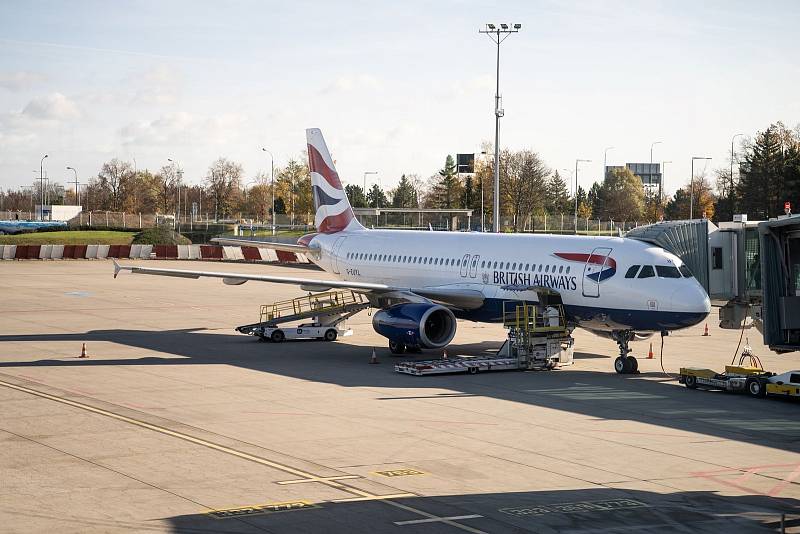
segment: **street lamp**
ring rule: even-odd
[[[659,206],[663,203],[665,187],[664,186],[665,172],[666,164],[668,163],[670,164],[674,162],[670,161],[662,161],[661,174],[661,181],[659,185]]]
[[[575,168],[575,202],[574,225],[574,231],[577,236],[577,228],[578,206],[578,200],[577,196],[578,184],[578,166],[580,162],[592,162],[588,159],[576,159]]]
[[[363,193],[365,202],[367,202],[367,191],[366,187],[367,179],[367,175],[376,175],[379,173],[376,171],[366,171],[365,173],[364,171],[363,189]]]
[[[693,156],[691,160],[691,165],[690,190],[690,220],[693,219],[693,190],[694,168],[694,164],[695,160],[711,160],[711,157],[699,157]]]
[[[651,143],[650,152],[650,162],[651,166],[653,162],[653,150],[654,146],[658,144],[662,144],[662,141],[653,141],[655,142]]]
[[[66,166],[66,170],[72,170],[74,174],[75,194],[76,201],[76,205],[80,205],[79,196],[79,188],[78,190],[79,183],[77,177],[77,173],[76,169],[70,166]]]
[[[604,157],[603,174],[603,178],[604,180],[607,172],[607,153],[610,149],[611,150],[616,148],[612,146],[610,147],[606,147],[604,150]]]
[[[484,177],[482,172],[481,174],[481,232],[485,232],[484,215],[485,217],[484,196]],[[481,151],[480,155],[488,155],[488,152],[484,151]]]
[[[730,180],[729,203],[732,217],[734,213],[734,207],[733,203],[734,197],[734,185],[733,168],[735,155],[734,150],[734,144],[736,137],[742,136],[746,135],[743,133],[737,133],[732,137],[731,142],[731,151],[730,174]]]
[[[48,158],[48,154],[45,154],[40,161],[40,198],[41,202],[40,215],[40,220],[44,221],[44,182],[43,167],[43,163],[44,159]]]
[[[272,233],[273,237],[276,233],[275,216],[275,195],[274,172],[274,157],[271,151],[263,147],[262,146],[262,151],[267,153],[270,157],[271,163],[271,181],[272,203],[272,212],[271,219]]]
[[[521,28],[521,24],[513,24],[510,28],[508,24],[501,24],[499,29],[493,24],[486,24],[486,29],[478,31],[480,33],[485,34],[497,45],[496,60],[496,78],[495,113],[494,180],[493,219],[493,232],[498,234],[500,230],[499,177],[499,139],[500,119],[504,114],[501,104],[501,98],[499,92],[499,77],[500,45],[510,34],[519,32]]]
[[[170,158],[168,158],[168,161],[171,162],[176,170],[177,179],[176,183],[177,193],[176,218],[176,223],[175,223],[178,233],[180,230],[180,198],[181,180],[181,176],[182,172],[177,162]]]

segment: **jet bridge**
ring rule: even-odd
[[[778,353],[800,350],[800,216],[785,216],[767,221],[747,221],[746,215],[736,215],[733,222],[723,222],[718,226],[704,219],[658,223],[634,229],[627,233],[626,237],[642,240],[661,247],[678,256],[689,268],[708,293],[714,305],[719,307],[720,328],[741,329],[750,315],[753,323],[763,336],[765,344]]]

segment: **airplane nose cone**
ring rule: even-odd
[[[710,300],[708,295],[699,283],[695,283],[690,284],[686,284],[673,292],[671,297],[672,311],[697,314],[704,314],[704,316],[709,313],[711,309]]]

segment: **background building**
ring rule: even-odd
[[[660,165],[660,163],[626,163],[624,167],[630,169],[633,174],[640,178],[645,187],[657,187],[661,185],[662,175]],[[607,176],[611,170],[624,168],[620,166],[606,166],[605,175]]]

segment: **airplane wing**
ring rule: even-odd
[[[309,247],[303,245],[283,243],[259,241],[245,239],[227,238],[215,238],[210,241],[220,245],[239,246],[246,246],[291,252],[305,254],[310,252]]]
[[[416,296],[464,309],[474,309],[483,305],[484,295],[478,290],[443,287],[417,288],[404,288],[375,283],[335,280],[329,280],[239,273],[170,269],[121,265],[114,259],[114,277],[124,270],[137,274],[144,274],[197,279],[202,277],[221,278],[226,285],[240,285],[250,281],[270,282],[300,286],[304,291],[325,291],[332,288],[356,290],[371,293],[382,293],[395,292],[409,296]]]

